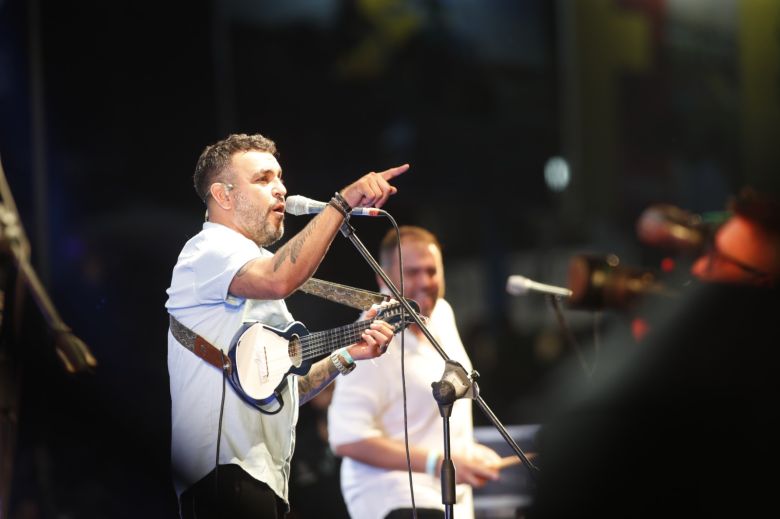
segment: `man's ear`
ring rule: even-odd
[[[228,187],[225,183],[219,182],[214,182],[210,187],[210,193],[215,202],[223,209],[227,210],[232,207],[232,203]]]

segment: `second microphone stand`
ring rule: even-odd
[[[453,518],[453,507],[455,500],[455,470],[449,452],[450,448],[449,418],[454,401],[464,396],[472,398],[527,468],[534,483],[539,470],[526,456],[497,417],[480,396],[476,380],[480,375],[475,371],[468,375],[460,363],[451,360],[429,331],[420,317],[392,282],[358,237],[347,219],[342,225],[340,230],[344,236],[348,238],[376,274],[380,277],[396,299],[411,316],[427,339],[445,361],[445,370],[441,380],[432,384],[434,398],[438,402],[443,420],[444,440],[444,459],[441,470],[442,492],[442,501],[445,506],[445,517],[449,519]]]

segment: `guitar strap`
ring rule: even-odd
[[[232,365],[227,355],[209,342],[182,324],[169,314],[170,329],[175,339],[181,344],[198,356],[221,371],[224,368],[229,376],[232,371]]]
[[[297,290],[320,297],[364,311],[370,309],[373,304],[380,304],[391,299],[390,295],[383,294],[326,281],[312,277]]]

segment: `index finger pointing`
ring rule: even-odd
[[[385,180],[389,180],[398,176],[405,172],[410,168],[409,164],[406,164],[399,166],[388,169],[379,173]]]

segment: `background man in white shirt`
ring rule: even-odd
[[[344,457],[341,469],[341,487],[351,516],[357,519],[391,519],[411,517],[411,500],[404,437],[404,404],[401,374],[401,337],[398,333],[384,358],[362,364],[360,371],[337,382],[329,412],[329,440],[335,453]],[[410,455],[417,518],[444,518],[439,476],[443,447],[442,419],[432,394],[431,383],[440,379],[444,370],[444,360],[414,324],[405,333],[405,373]],[[471,364],[458,333],[451,307],[444,299],[444,277],[441,247],[433,234],[421,227],[403,226],[400,230],[403,261],[405,296],[419,302],[421,315],[431,317],[426,326],[450,358],[461,363],[468,372]],[[473,518],[473,503],[470,486],[480,486],[498,477],[498,455],[487,447],[474,443],[471,400],[461,399],[454,403],[450,424],[451,430],[451,456],[455,465],[457,479],[455,515],[460,518]],[[392,282],[400,289],[400,274],[396,231],[391,229],[380,246],[380,263]]]

